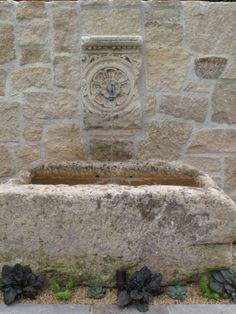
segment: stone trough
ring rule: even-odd
[[[71,162],[39,164],[21,172],[14,178],[0,186],[0,206],[1,210],[0,229],[0,264],[20,262],[31,265],[35,271],[44,271],[58,280],[72,278],[78,283],[93,285],[101,284],[110,286],[114,284],[115,269],[122,268],[132,271],[145,265],[156,271],[163,273],[163,284],[187,280],[206,270],[229,267],[232,261],[232,243],[236,238],[236,205],[216,184],[209,176],[189,166],[152,160],[144,162],[133,161],[120,163],[104,162]]]

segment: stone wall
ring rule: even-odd
[[[34,161],[41,159],[52,159],[69,160],[86,159],[109,160],[148,159],[153,158],[184,161],[210,174],[235,200],[236,198],[236,8],[235,3],[224,3],[123,0],[81,0],[77,2],[18,2],[4,1],[0,2],[0,177],[3,179],[11,176]],[[87,127],[81,92],[81,37],[95,35],[140,35],[143,39],[141,60],[142,64],[138,82],[138,90],[141,106],[138,124],[136,114],[129,113],[129,124],[120,122],[119,127],[113,123],[107,125],[105,120],[99,127]]]

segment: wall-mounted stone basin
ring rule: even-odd
[[[0,264],[20,261],[30,265],[36,270],[45,271],[60,279],[71,277],[82,284],[95,284],[114,285],[114,273],[119,267],[134,270],[144,265],[163,273],[164,284],[179,280],[185,280],[204,271],[216,268],[230,267],[232,260],[231,242],[236,240],[236,205],[214,182],[209,176],[185,165],[157,161],[139,162],[134,161],[125,163],[77,162],[51,163],[38,165],[20,173],[13,179],[0,186],[0,206],[1,210],[0,231]]]

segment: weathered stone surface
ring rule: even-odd
[[[235,17],[236,11],[236,7],[230,3],[215,3],[187,2],[183,2],[184,10],[185,36],[185,42],[188,47],[194,51],[206,54],[214,53],[221,54],[235,53],[236,49],[236,34],[234,31],[236,27],[236,21]]]
[[[16,141],[19,135],[19,105],[18,103],[0,102],[0,140],[5,142],[9,141]]]
[[[158,21],[159,23],[166,22],[173,23],[177,23],[181,21],[181,13],[182,11],[180,7],[168,7],[160,9],[153,9],[153,7],[151,5],[148,10],[148,7],[145,11],[145,22],[153,22]]]
[[[107,161],[124,161],[132,158],[133,156],[133,143],[130,141],[123,140],[103,139],[92,139],[90,142],[90,156],[92,160]]]
[[[26,123],[25,121],[23,135],[26,140],[33,141],[37,141],[41,140],[43,129],[43,125],[41,123],[28,121]]]
[[[82,6],[99,5],[103,5],[108,4],[108,0],[80,0],[80,5]]]
[[[17,171],[24,168],[29,167],[29,164],[39,159],[40,159],[40,150],[38,145],[20,145],[15,147],[15,151],[16,169]]]
[[[195,74],[199,77],[205,79],[218,79],[224,70],[227,63],[227,59],[226,58],[218,57],[206,57],[202,58],[199,58],[195,60]]]
[[[236,79],[236,61],[234,61],[228,65],[222,76],[223,79]]]
[[[84,145],[81,134],[79,125],[74,123],[57,123],[57,124],[49,126],[47,130],[44,135],[43,140],[45,144],[45,149],[46,159],[70,160],[85,160],[85,150]]]
[[[147,71],[146,75],[147,79],[147,88],[158,91],[178,91],[182,88],[187,71],[189,67],[190,56],[189,53],[181,48],[177,48],[173,49],[169,48],[147,48]]]
[[[179,158],[181,154],[182,147],[186,144],[191,134],[192,128],[192,124],[187,122],[167,121],[162,121],[160,122],[152,122],[149,127],[147,133],[146,137],[141,141],[139,146],[138,153],[139,158],[145,160],[154,158],[158,159],[167,160],[175,160]]]
[[[6,81],[6,74],[5,70],[0,69],[0,96],[4,96],[5,95]]]
[[[11,158],[11,157],[8,150],[7,149],[4,145],[0,144],[0,177],[3,176],[8,176],[12,175]]]
[[[199,80],[185,81],[185,85],[183,90],[188,92],[205,93],[209,93],[211,90],[213,83],[212,85],[212,81]]]
[[[225,188],[232,191],[234,189],[236,189],[236,157],[225,157],[224,161],[225,165],[225,180],[224,184]]]
[[[215,88],[215,90],[212,97],[212,104],[213,108],[212,121],[215,121],[221,123],[236,123],[236,83],[232,83],[228,82],[230,83],[218,83]]]
[[[234,202],[219,189],[209,177],[190,168],[163,162],[153,162],[138,163],[131,160],[129,163],[79,162],[43,165],[24,172],[25,175],[0,186],[1,220],[0,236],[7,239],[1,243],[0,263],[11,263],[20,256],[24,264],[30,263],[35,271],[46,271],[61,279],[73,278],[76,283],[99,285],[114,285],[114,274],[117,269],[123,268],[133,271],[145,265],[163,274],[163,284],[180,281],[208,270],[229,267],[232,262],[232,242],[236,237],[236,208]],[[66,185],[56,184],[60,182],[83,183],[88,184]],[[121,179],[127,183],[121,185],[113,183]],[[29,184],[33,178],[34,183],[47,183],[51,185]],[[152,184],[143,186],[144,181]]]
[[[140,10],[131,8],[128,10],[124,8],[124,9],[105,10],[101,9],[97,10],[83,10],[81,13],[81,24],[83,25],[82,34],[87,36],[90,35],[137,35],[141,34],[141,27],[140,18],[141,20]]]
[[[66,88],[78,91],[80,88],[80,61],[77,59],[69,57],[63,57],[65,56],[61,57],[55,57],[54,62],[54,77],[55,85]]]
[[[11,76],[12,89],[18,91],[23,91],[28,88],[30,87],[47,88],[51,86],[52,84],[52,77],[51,70],[50,68],[42,67],[31,67],[29,68],[25,68],[19,69],[13,72]]]
[[[160,101],[160,105],[159,112],[162,113],[174,116],[174,117],[186,119],[186,120],[190,119],[194,120],[198,122],[203,122],[205,119],[207,113],[208,105],[208,98],[203,96],[180,96],[174,95],[176,96],[162,96]]]
[[[16,58],[15,57],[14,37],[14,29],[12,25],[4,24],[0,24],[0,64],[7,63]]]
[[[31,1],[29,2],[19,2],[16,7],[16,18],[19,19],[26,19],[41,18],[45,18],[47,17],[47,13],[46,9],[45,4],[44,2]]]
[[[192,166],[198,169],[199,170],[209,172],[217,172],[221,170],[221,162],[219,158],[208,157],[190,156],[189,157],[185,157],[183,160],[183,162]]]
[[[79,37],[78,24],[78,15],[75,9],[69,9],[65,8],[61,9],[55,8],[53,11],[54,38],[54,48],[56,52],[65,52],[72,53],[78,51],[79,40],[78,35]]]
[[[147,91],[145,94],[144,98],[143,107],[143,111],[145,115],[150,116],[148,115],[153,116],[156,112],[157,102],[155,93],[154,93]]]
[[[191,144],[188,150],[188,152],[210,152],[214,153],[225,152],[235,152],[236,150],[236,140],[235,142],[236,134],[236,129],[215,128],[209,129],[211,128],[207,128],[201,130],[195,135]]]
[[[29,92],[24,94],[26,102],[23,108],[24,116],[28,118],[73,118],[79,116],[79,107],[78,100],[77,96],[68,93],[54,92]]]
[[[183,37],[183,27],[181,24],[171,23],[163,23],[165,22],[160,23],[159,21],[155,19],[156,20],[147,20],[145,23],[145,39],[146,43],[157,46],[177,46],[181,44]]]
[[[8,21],[10,22],[14,20],[14,14],[13,10],[9,9],[5,9],[5,10],[0,9],[0,21]]]
[[[48,21],[40,22],[33,21],[29,24],[23,24],[19,23],[17,26],[16,31],[16,38],[20,46],[21,45],[39,45],[46,44],[48,40]]]
[[[26,48],[22,48],[22,52],[20,61],[21,65],[35,63],[46,63],[50,62],[50,55],[48,50],[43,48],[27,47]]]

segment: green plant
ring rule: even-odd
[[[53,281],[50,285],[50,287],[54,295],[57,299],[64,300],[69,300],[71,298],[72,294],[73,285],[73,281],[69,281],[65,287],[61,287],[56,281]]]
[[[102,287],[91,287],[89,288],[88,289],[88,293],[87,293],[89,298],[98,299],[100,299],[104,297],[106,293],[106,288]]]
[[[209,276],[205,274],[201,276],[199,284],[202,295],[208,299],[211,299],[216,300],[220,299],[220,295],[219,294],[212,291],[209,287]]]
[[[211,277],[209,283],[209,287],[213,292],[218,293],[221,297],[225,297],[224,298],[228,296],[232,301],[236,303],[236,280],[230,271],[231,270],[222,269],[224,270],[215,271],[211,272]]]
[[[167,292],[167,294],[170,298],[180,300],[184,300],[184,299],[186,296],[186,288],[183,287],[179,285],[175,285],[177,286],[168,287]]]
[[[159,273],[152,273],[147,267],[143,267],[140,271],[135,272],[131,277],[127,279],[125,284],[118,292],[118,297],[117,306],[123,307],[128,305],[134,303],[140,312],[146,312],[149,308],[148,304],[151,298],[160,294],[161,290],[160,284],[163,276]]]
[[[2,277],[0,280],[0,289],[4,294],[4,302],[7,306],[11,304],[17,299],[24,298],[28,298],[32,299],[36,298],[38,292],[44,285],[45,277],[43,273],[38,276],[34,274],[29,266],[25,266],[20,264],[17,264],[12,267],[5,264],[2,269]]]

